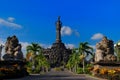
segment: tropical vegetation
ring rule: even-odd
[[[120,78],[119,73],[120,75],[120,69],[118,68],[107,68],[105,67],[101,68],[97,67],[93,67],[93,65],[86,59],[89,58],[91,59],[94,58],[93,48],[90,46],[88,42],[83,42],[81,43],[80,43],[78,48],[76,48],[72,49],[72,53],[69,57],[69,59],[65,67],[69,70],[75,73],[82,74],[91,74],[98,77],[103,78],[110,80],[119,80]],[[45,72],[49,71],[50,68],[50,64],[49,63],[43,54],[42,48],[39,44],[33,43],[31,45],[27,46],[27,51],[26,60],[28,61],[27,66],[27,68],[28,72],[32,73],[36,73]],[[59,67],[54,69],[57,71],[61,71],[63,68],[60,67],[59,69]],[[117,56],[119,56],[118,54],[117,52]],[[115,49],[117,49],[116,46]],[[33,68],[34,65],[34,70]]]
[[[66,65],[69,70],[74,72],[77,73],[85,73],[85,62],[87,62],[86,59],[89,55],[93,55],[93,48],[89,46],[88,42],[82,42],[84,43],[80,43],[78,48],[73,49],[72,52],[72,53],[68,61],[67,65]],[[83,67],[82,69],[80,68]],[[87,70],[86,69],[86,71],[87,71]]]
[[[46,71],[48,71],[50,67],[50,64],[49,63],[43,54],[42,49],[42,48],[39,44],[35,43],[31,43],[33,44],[27,46],[27,53],[26,58],[28,62],[27,65],[27,69],[29,73],[38,73]]]

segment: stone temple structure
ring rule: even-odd
[[[66,48],[64,44],[63,42],[62,44],[61,36],[61,32],[62,22],[60,21],[60,17],[58,17],[58,19],[56,23],[56,42],[54,43],[53,44],[51,48],[45,49],[44,48],[43,52],[45,56],[45,58],[46,56],[51,65],[51,67],[58,67],[63,65],[66,64],[69,58],[70,53],[71,55],[71,50]]]
[[[116,61],[117,59],[117,58],[114,54],[114,45],[112,40],[106,39],[108,38],[104,36],[101,42],[97,43],[96,46],[95,60],[95,62],[106,61]]]
[[[3,57],[4,60],[22,60],[23,58],[23,54],[21,50],[22,46],[21,48],[21,44],[19,44],[19,40],[18,39],[15,35],[11,37],[8,37],[6,42],[5,45],[5,53],[6,53]]]

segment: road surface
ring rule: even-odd
[[[99,79],[90,77],[83,74],[80,75],[74,74],[68,71],[58,71],[60,72],[56,71],[50,71],[50,72],[43,74],[39,75],[41,74],[33,74],[22,78],[16,79],[4,79],[7,80],[102,80],[104,79]]]

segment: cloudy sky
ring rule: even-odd
[[[55,37],[56,33],[55,28],[56,30],[55,23],[56,21],[58,16],[61,16],[61,20],[63,25],[61,33],[62,35],[62,40],[66,45],[66,46],[71,48],[76,47],[78,47],[79,42],[89,42],[90,45],[94,47],[95,45],[104,35],[116,42],[120,40],[120,29],[119,31],[120,23],[120,1],[118,0],[1,0],[0,3],[0,44],[4,44],[8,36],[16,35],[19,39],[23,47],[23,51],[25,51],[25,47],[32,42],[35,42],[40,44],[41,46],[46,47],[50,47],[55,41]]]

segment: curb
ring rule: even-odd
[[[104,79],[92,76],[91,76],[87,74],[83,74],[87,77],[88,77],[99,80],[107,80],[109,79]]]
[[[82,75],[86,77],[91,78],[97,80],[109,80],[107,79],[100,78],[86,74],[77,74],[70,71],[69,72],[76,75]]]

